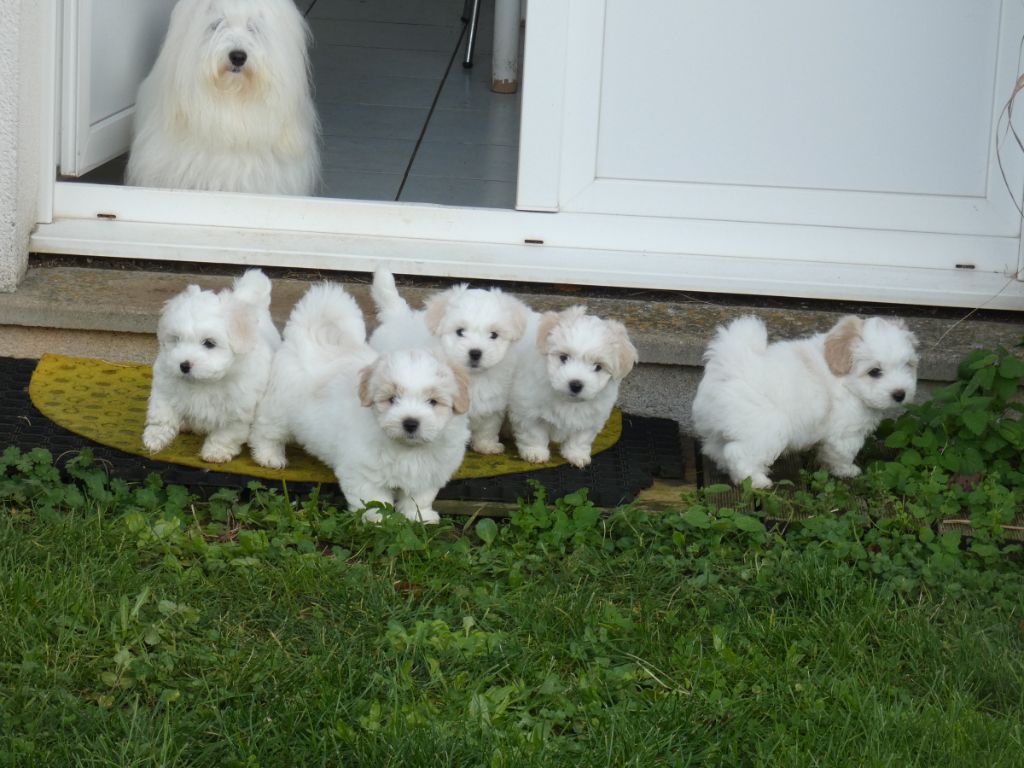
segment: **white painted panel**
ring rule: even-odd
[[[66,176],[79,176],[128,150],[131,139],[131,123],[137,89],[156,59],[175,0],[63,0],[63,63],[61,104],[60,173]]]
[[[983,197],[986,193],[996,67],[1002,2],[995,0],[806,0],[607,0],[596,177],[605,178]]]

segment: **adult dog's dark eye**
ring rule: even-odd
[[[563,364],[567,363],[568,359],[568,355],[564,354],[560,354],[559,357],[560,362]]]
[[[215,341],[208,338],[203,341],[203,346],[208,349],[212,349],[217,346]]]
[[[497,339],[499,335],[497,331],[492,331],[490,334],[490,338],[491,340],[495,340]]]
[[[465,333],[465,329],[461,328],[458,328],[455,332],[458,337],[463,337]]]
[[[882,369],[876,367],[869,370],[868,373],[869,376],[876,379],[882,377]]]

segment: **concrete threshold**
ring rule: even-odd
[[[16,292],[0,295],[0,356],[35,357],[48,352],[148,363],[156,354],[155,332],[162,304],[191,282],[214,290],[231,284],[229,275],[43,265],[32,267]],[[689,405],[701,373],[702,353],[716,326],[740,315],[754,313],[762,317],[774,338],[791,338],[829,328],[845,311],[840,307],[758,306],[756,300],[714,303],[676,294],[636,297],[625,292],[618,295],[584,289],[545,293],[526,283],[512,291],[537,311],[556,310],[583,302],[596,314],[624,321],[640,354],[641,365],[623,384],[621,399],[624,409],[638,414],[671,417],[679,422],[684,433],[689,427]],[[921,358],[920,375],[924,386],[954,380],[958,362],[974,348],[998,345],[1012,347],[1024,340],[1024,314],[1002,312],[994,316],[923,308],[882,307],[884,314],[903,316],[920,341]],[[278,276],[274,281],[272,313],[282,327],[292,307],[312,281]],[[372,328],[373,318],[366,274],[340,278],[362,307]],[[399,276],[400,292],[415,306],[438,288],[404,283]]]

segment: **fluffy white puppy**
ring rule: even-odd
[[[379,270],[374,274],[371,295],[377,307],[380,324],[370,338],[371,347],[383,352],[412,347],[437,348],[452,363],[468,370],[471,387],[469,418],[471,434],[470,447],[480,454],[498,454],[504,451],[499,435],[505,417],[514,369],[514,356],[507,354],[524,333],[530,310],[522,301],[496,288],[487,290],[470,288],[464,283],[429,297],[422,311],[413,311],[398,292],[391,272]]]
[[[312,195],[319,183],[318,121],[311,93],[307,44],[310,32],[293,0],[179,0],[173,11],[163,45],[152,70],[139,88],[134,119],[134,134],[126,174],[126,184],[142,186],[275,194]]]
[[[215,293],[192,284],[165,304],[158,325],[159,352],[153,366],[153,377],[143,438],[144,447],[153,452],[163,450],[182,430],[208,435],[199,454],[204,461],[218,463],[228,461],[238,454],[248,435],[257,404],[269,380],[272,356],[282,342],[269,314],[271,282],[259,269],[252,269],[234,281],[234,287]]]
[[[437,494],[462,463],[469,432],[466,414],[469,406],[469,385],[465,374],[426,349],[408,349],[380,355],[367,344],[364,320],[354,300],[338,285],[327,283],[312,287],[295,307],[284,331],[284,341],[274,360],[272,379],[257,414],[250,441],[254,460],[261,465],[278,468],[285,465],[285,443],[292,439],[332,468],[351,510],[361,510],[368,501],[390,502],[407,518],[433,524],[440,519],[432,505]],[[363,517],[378,522],[380,515],[369,510]]]
[[[531,313],[526,333],[517,348],[516,371],[510,392],[509,418],[519,454],[525,461],[539,463],[550,459],[549,441],[559,442],[561,455],[573,465],[581,468],[590,464],[592,443],[605,424],[617,399],[620,382],[638,362],[637,352],[621,323],[587,314],[585,307],[575,306],[558,313]]]
[[[755,316],[744,316],[719,329],[705,354],[705,371],[693,402],[693,421],[704,451],[737,484],[750,476],[754,488],[770,487],[769,468],[782,453],[816,447],[820,462],[837,477],[855,477],[862,471],[853,463],[867,435],[874,430],[888,411],[912,400],[916,389],[916,339],[900,319],[843,317],[826,333],[768,344],[765,324]]]

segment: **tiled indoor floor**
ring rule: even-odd
[[[412,201],[466,206],[514,207],[518,151],[520,94],[497,94],[489,91],[493,3],[483,1],[472,69],[462,68],[465,24],[460,20],[464,0],[298,0],[305,12],[315,41],[311,53],[316,98],[323,131],[323,196],[339,198]],[[119,184],[125,159],[117,158],[82,179]]]

